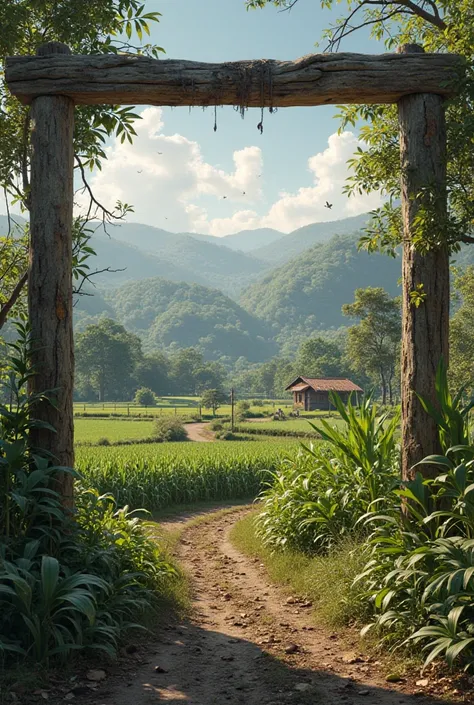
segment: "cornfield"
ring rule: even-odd
[[[297,449],[297,442],[287,441],[271,443],[254,441],[200,444],[186,442],[148,446],[140,445],[113,447],[77,448],[76,468],[83,474],[85,485],[94,487],[101,493],[111,492],[115,497],[119,506],[128,505],[133,508],[143,508],[153,511],[170,505],[200,501],[236,499],[257,496],[268,473],[276,469],[280,461],[289,451]]]

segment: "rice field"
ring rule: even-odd
[[[102,493],[111,492],[120,505],[127,504],[133,508],[143,508],[152,511],[174,504],[256,497],[267,476],[289,452],[298,450],[297,440],[286,440],[281,442],[270,443],[255,441],[240,441],[209,443],[174,443],[112,447],[77,448],[76,467],[83,476],[86,485],[95,487]]]

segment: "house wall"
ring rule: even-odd
[[[319,410],[326,411],[330,409],[334,409],[334,407],[329,400],[329,392],[325,391],[316,392],[311,389],[302,392],[294,392],[294,404],[297,405],[304,404],[304,411],[312,411]],[[347,403],[350,394],[345,392],[340,392],[339,395],[343,403]],[[352,401],[355,402],[355,397]]]

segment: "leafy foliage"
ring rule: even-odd
[[[142,406],[155,406],[156,402],[156,397],[154,393],[151,389],[144,387],[140,387],[137,391],[135,395],[135,403],[136,403]]]
[[[393,401],[393,389],[396,384],[396,370],[401,334],[401,315],[399,298],[392,299],[384,289],[368,287],[364,289],[356,289],[353,303],[343,305],[342,310],[344,315],[353,318],[359,319],[359,323],[349,328],[347,349],[346,354],[352,368],[357,372],[367,374],[374,382],[379,384],[382,392],[382,404]]]
[[[158,417],[154,425],[154,435],[158,441],[165,442],[174,442],[187,440],[187,433],[183,424],[183,420],[175,416],[165,415]]]
[[[306,446],[292,459],[285,460],[272,476],[272,481],[262,494],[263,510],[258,519],[259,534],[267,546],[298,549],[310,553],[323,552],[357,529],[360,518],[370,510],[374,501],[390,487],[396,476],[396,432],[399,421],[398,415],[390,420],[386,414],[378,416],[377,407],[368,400],[357,410],[350,401],[346,409],[336,394],[331,397],[344,421],[343,428],[331,427],[331,423],[323,420],[318,424],[309,424],[330,446]]]
[[[113,656],[125,630],[138,626],[135,621],[154,607],[156,593],[175,575],[174,569],[165,561],[148,535],[146,526],[125,508],[118,510],[112,496],[101,496],[93,490],[79,492],[75,511],[65,509],[56,490],[58,473],[68,472],[81,479],[72,469],[52,467],[50,459],[28,444],[28,430],[40,424],[31,416],[38,397],[29,395],[25,389],[32,372],[28,366],[28,336],[26,328],[19,328],[19,341],[12,346],[13,354],[10,359],[9,406],[0,407],[0,651],[3,658],[20,657],[43,663],[56,659],[65,659],[75,650],[89,647],[101,649]]]

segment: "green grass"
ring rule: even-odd
[[[75,439],[76,444],[96,444],[98,440],[107,438],[111,443],[128,440],[139,440],[152,437],[154,434],[154,421],[140,421],[113,419],[92,419],[76,418],[74,423]]]
[[[312,557],[295,551],[275,552],[265,547],[256,535],[254,521],[256,514],[255,511],[234,525],[230,535],[231,541],[241,552],[260,559],[265,565],[270,577],[274,582],[287,586],[290,592],[311,601],[314,605],[317,618],[332,628],[346,626],[358,621],[362,621],[368,615],[362,607],[359,595],[363,592],[364,586],[353,587],[353,579],[364,569],[366,557],[362,549],[362,545],[355,537],[344,540],[327,555]]]
[[[83,474],[85,485],[97,488],[101,493],[112,492],[120,505],[128,504],[133,508],[143,508],[153,511],[170,505],[206,501],[245,498],[252,499],[257,495],[268,472],[275,469],[280,461],[289,451],[298,449],[297,441],[285,441],[278,443],[244,442],[240,441],[208,443],[173,443],[108,447],[78,447],[76,455],[76,467]]]

